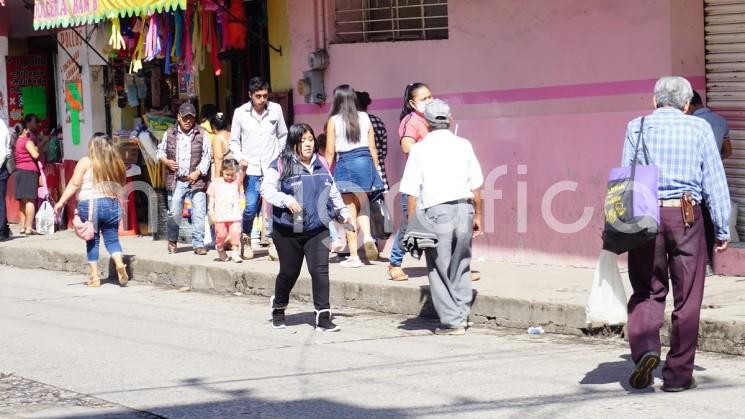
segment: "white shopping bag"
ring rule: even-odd
[[[588,302],[586,306],[586,321],[588,324],[597,323],[612,325],[625,324],[627,320],[627,302],[626,295],[621,276],[619,272],[616,254],[610,251],[602,250],[599,257],[596,269],[594,274],[593,283]]]
[[[212,225],[210,221],[211,220],[205,219],[205,229],[204,238],[203,242],[204,246],[209,246],[213,243],[212,230]]]
[[[55,219],[55,214],[52,206],[48,200],[45,200],[41,205],[35,216],[35,224],[36,230],[39,234],[46,235],[50,235],[54,233]]]

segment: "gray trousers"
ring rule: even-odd
[[[474,213],[473,207],[470,203],[461,202],[436,205],[426,209],[424,215],[429,223],[434,226],[438,239],[436,248],[425,250],[432,299],[436,311],[442,324],[447,327],[460,327],[467,321],[473,296],[470,274],[471,249]]]

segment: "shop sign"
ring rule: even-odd
[[[139,16],[154,13],[161,13],[178,9],[186,10],[186,0],[34,0],[34,17],[33,26],[35,30],[40,30],[61,27],[71,27],[84,25],[119,16],[120,17]]]
[[[49,127],[48,103],[47,96],[50,90],[49,67],[49,59],[45,56],[26,55],[28,56],[6,56],[6,62],[8,97],[9,123],[10,127],[21,122],[26,114],[36,114],[39,118],[43,129]]]

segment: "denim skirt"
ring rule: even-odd
[[[384,185],[372,160],[372,156],[368,147],[360,147],[349,151],[338,153],[338,159],[335,165],[334,174],[334,178],[338,189],[340,193],[366,192],[367,193],[378,191],[384,189]]]

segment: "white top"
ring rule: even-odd
[[[288,130],[283,115],[282,106],[273,102],[267,102],[264,112],[259,116],[253,109],[250,101],[235,110],[233,115],[229,147],[237,161],[245,160],[248,162],[247,175],[262,176],[272,161],[276,159],[285,147],[286,139]]]
[[[369,147],[368,133],[371,128],[371,122],[367,113],[363,112],[358,112],[358,118],[360,131],[360,137],[359,142],[353,144],[349,142],[346,136],[346,130],[344,122],[340,115],[334,115],[331,118],[334,123],[335,131],[335,152],[344,152],[363,147]]]
[[[471,144],[468,140],[456,136],[450,131],[446,129],[432,131],[421,141],[412,146],[406,165],[400,187],[400,192],[421,198],[422,204],[425,209],[441,203],[462,199],[469,199],[473,197],[472,190],[480,188],[483,183],[483,177],[480,165],[476,157]]]
[[[0,119],[0,167],[5,163],[6,159],[10,153],[9,151],[10,143],[10,132],[4,120]]]
[[[98,198],[109,197],[109,195],[104,194],[99,190],[94,189],[92,169],[88,169],[83,176],[82,184],[77,196],[77,201],[85,200],[89,200],[94,198]]]

